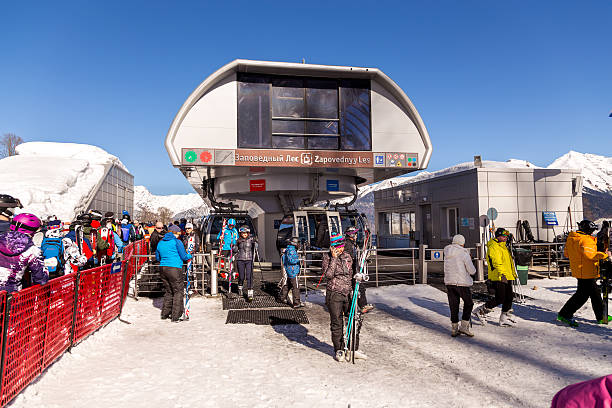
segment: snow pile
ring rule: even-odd
[[[20,199],[24,207],[22,211],[33,213],[40,217],[56,215],[63,220],[72,220],[79,212],[84,211],[92,198],[96,187],[106,173],[108,167],[114,164],[128,171],[118,158],[95,146],[73,143],[29,142],[16,146],[17,155],[0,160],[0,193],[9,194]]]
[[[144,186],[135,186],[134,191],[134,209],[136,213],[141,212],[144,208],[157,214],[162,207],[168,208],[173,216],[183,212],[194,215],[202,212],[206,212],[207,207],[198,193],[170,195],[154,195]]]
[[[607,157],[599,155],[571,151],[555,160],[548,168],[560,168],[581,169],[583,178],[583,187],[600,192],[608,192],[612,193],[612,157]]]
[[[259,326],[247,324],[225,324],[227,311],[222,310],[221,299],[192,298],[191,321],[177,324],[159,320],[160,300],[127,299],[121,318],[129,324],[116,320],[67,353],[15,399],[13,407],[221,407],[355,407],[547,407],[558,390],[570,384],[610,374],[610,356],[612,352],[612,327],[594,325],[590,303],[580,309],[576,316],[581,325],[576,330],[555,322],[557,312],[575,290],[576,280],[572,278],[531,280],[524,290],[531,299],[513,308],[520,322],[513,328],[498,326],[499,307],[494,311],[487,326],[474,325],[475,338],[451,337],[447,294],[427,285],[400,285],[368,289],[368,298],[377,308],[365,315],[359,348],[370,357],[367,361],[357,360],[355,365],[334,362],[329,329],[329,316],[324,307],[324,294],[310,291],[305,308],[310,324],[302,325]]]

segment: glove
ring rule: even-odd
[[[358,273],[354,275],[354,279],[359,282],[361,282],[365,279],[365,275],[362,273]]]
[[[502,274],[501,278],[501,282],[503,283],[507,283],[508,281],[508,280],[505,275]]]

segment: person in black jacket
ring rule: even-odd
[[[165,226],[162,222],[158,221],[155,226],[155,228],[150,238],[150,254],[153,255],[155,254],[159,241],[163,238],[165,234],[164,229]]]
[[[237,253],[236,260],[239,274],[238,283],[238,292],[239,296],[243,296],[243,287],[245,276],[247,281],[247,300],[252,301],[254,297],[252,280],[253,272],[253,259],[258,243],[256,238],[250,235],[250,229],[248,226],[244,226],[239,229],[239,237],[235,246],[234,247],[234,252]]]

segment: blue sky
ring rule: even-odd
[[[612,118],[607,117],[612,107],[612,1],[516,1],[496,2],[484,1],[252,2],[124,2],[2,2],[2,33],[0,37],[0,133],[14,132],[27,141],[65,141],[95,144],[120,157],[134,175],[136,184],[144,184],[158,195],[193,191],[178,171],[170,166],[163,142],[173,117],[192,90],[217,68],[236,58],[270,60],[378,67],[403,88],[420,112],[435,146],[429,169],[434,170],[472,159],[476,153],[489,160],[524,159],[543,166],[570,150],[612,156]]]

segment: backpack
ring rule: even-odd
[[[41,245],[41,248],[44,259],[44,264],[50,274],[62,275],[64,263],[64,246],[61,237],[53,238],[45,237]]]
[[[100,238],[105,241],[109,244],[109,248],[105,251],[107,251],[106,255],[110,257],[114,254],[115,248],[114,236],[114,232],[112,228],[110,229],[109,229],[105,227],[100,229]],[[98,254],[101,256],[104,254]]]
[[[121,238],[124,242],[128,242],[130,238],[130,235],[131,225],[127,224],[121,226]]]

